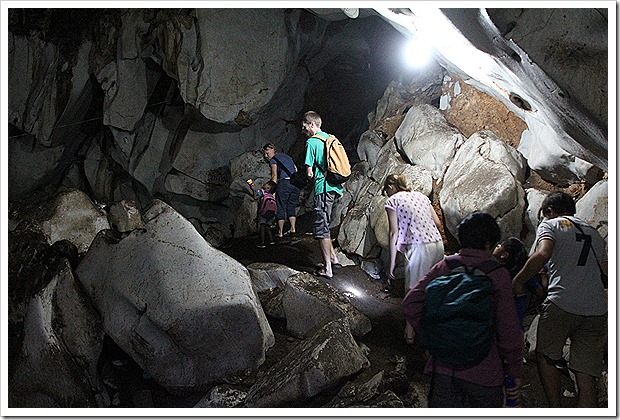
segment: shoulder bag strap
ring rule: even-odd
[[[279,165],[278,166],[282,168],[287,174],[290,178],[291,177],[291,173],[285,165],[274,155],[273,160],[274,158]]]

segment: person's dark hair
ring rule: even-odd
[[[528,258],[527,252],[522,242],[517,237],[510,237],[501,242],[503,249],[509,256],[503,262],[505,266],[513,277],[521,270]]]
[[[488,247],[493,247],[501,240],[501,231],[498,224],[490,214],[479,211],[475,211],[464,218],[459,224],[457,228],[458,238],[460,244],[462,248],[468,248],[484,250]]]
[[[272,143],[268,143],[264,145],[262,149],[264,151],[269,149],[273,149],[275,152],[276,148],[275,145]]]
[[[273,181],[271,180],[269,180],[265,182],[264,187],[267,192],[271,193],[275,192],[277,188],[277,184]]]
[[[540,210],[545,217],[549,217],[550,210],[552,210],[559,215],[574,215],[576,211],[576,205],[574,199],[570,194],[562,191],[555,191],[548,194],[542,202]]]

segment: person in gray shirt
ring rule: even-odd
[[[607,340],[607,304],[606,285],[602,280],[607,273],[607,259],[604,240],[595,228],[575,216],[576,208],[573,197],[563,191],[554,191],[544,199],[540,211],[545,218],[538,227],[535,250],[519,273],[513,278],[513,292],[517,295],[522,293],[525,282],[534,275],[548,263],[548,273],[549,281],[547,297],[543,305],[537,333],[537,361],[540,378],[550,407],[561,407],[561,376],[557,366],[562,360],[562,349],[570,338],[570,352],[568,367],[575,375],[578,391],[578,407],[598,407],[598,399],[596,378],[600,377],[604,369]]]

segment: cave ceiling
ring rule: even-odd
[[[374,14],[380,15],[407,38],[422,37],[434,46],[434,57],[440,65],[478,89],[501,101],[513,112],[527,123],[529,130],[537,136],[548,138],[563,149],[608,171],[608,84],[608,64],[616,62],[608,58],[608,9],[569,9],[461,8],[443,8],[431,7],[427,4],[411,3],[411,8],[377,7],[373,9],[308,9],[313,13],[329,20],[357,19]],[[570,6],[569,2],[561,5]]]

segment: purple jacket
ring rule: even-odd
[[[489,273],[495,292],[496,329],[497,339],[486,358],[480,363],[472,368],[456,370],[449,366],[435,362],[435,373],[453,376],[469,382],[485,386],[499,386],[503,384],[505,375],[509,375],[515,378],[520,378],[523,359],[524,341],[523,334],[517,313],[512,290],[512,282],[508,271],[502,267]],[[402,302],[402,306],[407,320],[417,332],[419,326],[425,295],[426,287],[432,279],[447,273],[449,268],[443,259],[434,266],[420,282],[409,291]],[[484,250],[468,249],[460,249],[459,255],[463,263],[470,266],[475,266],[489,259],[488,254]],[[433,361],[431,356],[428,361],[425,369],[425,373],[432,373]]]

